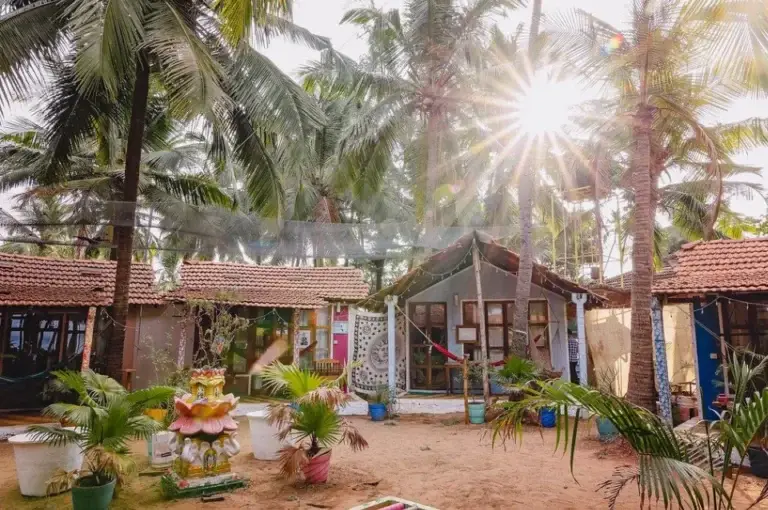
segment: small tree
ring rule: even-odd
[[[162,429],[162,425],[144,414],[145,410],[166,402],[175,394],[175,388],[158,386],[128,393],[115,379],[89,371],[82,372],[54,371],[55,383],[61,391],[72,392],[77,396],[77,404],[55,403],[45,408],[42,414],[73,425],[75,429],[58,426],[38,425],[30,427],[31,432],[39,439],[54,445],[75,443],[82,447],[87,468],[79,472],[78,484],[100,486],[116,479],[120,484],[126,475],[134,470],[135,464],[130,454],[129,441],[147,439]],[[74,479],[68,475],[66,484]]]

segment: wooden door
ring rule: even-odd
[[[437,390],[445,390],[447,386],[444,367],[447,358],[431,345],[425,337],[425,333],[429,335],[432,341],[447,348],[447,307],[445,302],[439,303],[410,303],[409,310],[409,316],[414,324],[409,323],[410,329],[409,335],[410,343],[410,387],[414,389]]]

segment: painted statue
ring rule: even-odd
[[[193,496],[225,490],[243,485],[242,477],[231,471],[230,458],[240,452],[240,447],[236,437],[238,425],[229,413],[237,406],[239,399],[230,394],[223,395],[225,368],[205,368],[192,370],[190,381],[190,392],[175,400],[176,419],[169,427],[170,431],[175,432],[175,436],[170,445],[175,456],[171,473],[163,476],[163,487],[167,495],[176,497],[188,495]]]

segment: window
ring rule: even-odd
[[[2,359],[0,366],[0,373],[9,378],[29,376],[57,368],[62,368],[82,353],[85,336],[85,312],[51,312],[43,311],[9,311],[3,314],[7,322],[0,336]]]
[[[447,347],[446,303],[411,303],[409,309],[409,316],[417,325],[410,324],[410,367],[411,387],[417,389],[427,389],[434,390],[446,388],[445,371],[444,366],[447,358],[431,345],[422,332],[426,332],[434,343]]]
[[[486,323],[486,335],[489,358],[491,362],[501,361],[509,355],[509,344],[513,334],[513,326],[515,306],[514,301],[485,301]],[[547,333],[548,317],[548,303],[544,300],[530,300],[529,305],[529,340],[538,348],[548,348],[548,337]],[[477,301],[464,301],[462,305],[462,324],[467,325],[476,325],[480,322],[477,310]],[[470,359],[479,360],[481,355],[481,350],[478,344],[470,354]]]
[[[301,310],[299,313],[299,334],[304,336],[308,341],[308,345],[304,348],[300,354],[300,359],[303,366],[311,366],[314,361],[331,358],[331,312],[330,307],[325,307],[312,310]]]

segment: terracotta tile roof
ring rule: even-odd
[[[202,261],[185,261],[181,268],[180,287],[168,296],[184,299],[220,299],[224,302],[249,306],[312,308],[322,306],[330,301],[357,301],[367,297],[369,290],[368,285],[364,282],[361,270],[349,267],[290,267]]]
[[[110,306],[113,298],[116,261],[51,258],[0,253],[0,306]],[[129,299],[132,304],[160,304],[165,302],[154,286],[154,273],[150,265],[134,263],[132,267],[132,273]]]
[[[630,291],[632,286],[633,278],[633,271],[628,271],[623,274],[623,288],[622,286],[621,275],[605,278],[602,284],[596,281],[590,283],[590,288],[611,287],[621,290],[625,290]],[[670,277],[674,275],[674,271],[672,265],[667,265],[653,275],[654,283]]]
[[[686,244],[677,253],[678,259],[673,276],[654,283],[654,293],[665,294],[681,293],[692,294],[723,292],[739,293],[768,291],[768,237],[738,240],[719,240]]]

